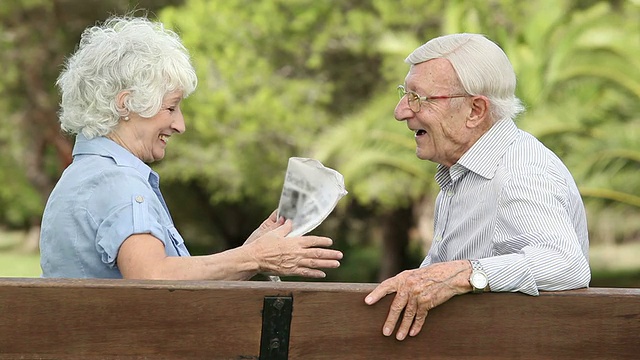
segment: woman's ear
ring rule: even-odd
[[[473,96],[468,119],[466,125],[470,128],[475,128],[483,126],[490,126],[491,120],[489,110],[490,112],[490,104],[488,99],[484,96]]]
[[[129,91],[120,91],[116,96],[116,108],[120,116],[123,117],[129,115],[129,110],[126,106],[126,102],[128,98],[131,94]]]

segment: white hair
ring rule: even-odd
[[[441,58],[449,61],[453,67],[465,91],[471,95],[484,95],[490,100],[492,118],[496,121],[507,118],[514,118],[525,110],[520,100],[515,96],[516,76],[511,63],[502,49],[496,44],[483,35],[463,33],[442,36],[432,39],[415,50],[404,60],[407,64],[415,65],[433,59]]]
[[[159,112],[165,95],[175,91],[182,91],[185,98],[196,89],[197,81],[196,73],[191,63],[189,54],[176,33],[163,27],[162,23],[151,21],[144,17],[125,17],[110,17],[102,25],[89,27],[82,34],[78,48],[68,60],[56,83],[60,90],[62,99],[59,115],[62,129],[73,134],[81,133],[88,138],[107,135],[117,125],[120,118],[132,112],[144,117],[151,117]],[[117,95],[124,91],[128,92],[124,102],[124,108],[118,108],[116,101]]]

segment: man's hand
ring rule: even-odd
[[[403,311],[402,320],[396,334],[396,339],[403,340],[408,336],[416,336],[421,330],[429,311],[454,296],[468,292],[472,290],[468,280],[471,273],[471,266],[468,260],[453,261],[433,264],[423,268],[405,271],[381,283],[365,298],[365,303],[369,305],[374,304],[387,295],[392,293],[396,293],[386,320],[383,327],[383,334],[388,337],[392,334]]]

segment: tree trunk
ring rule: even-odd
[[[411,208],[399,208],[385,214],[379,218],[379,223],[381,227],[382,243],[382,254],[381,265],[378,277],[380,281],[396,275],[402,271],[413,267],[409,262],[408,249],[409,239],[409,235],[412,225],[412,213]]]

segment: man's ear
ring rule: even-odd
[[[491,119],[490,116],[490,103],[488,98],[484,96],[473,96],[469,114],[466,124],[470,128],[475,128],[485,126],[490,126]]]
[[[120,116],[125,116],[129,115],[129,110],[126,106],[127,98],[131,95],[130,91],[125,90],[120,92],[116,95],[116,108]]]

